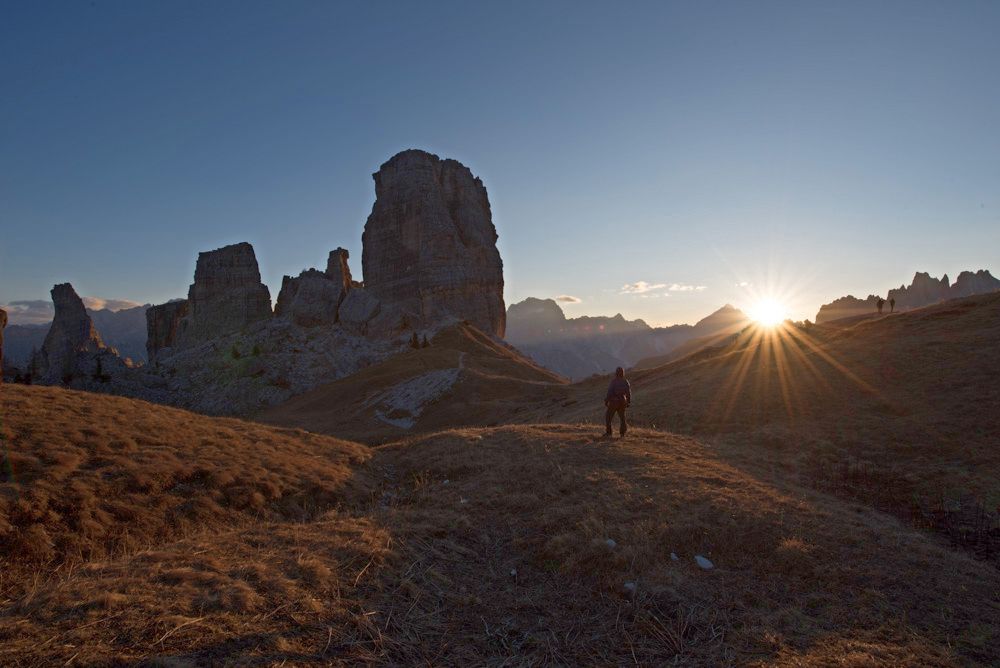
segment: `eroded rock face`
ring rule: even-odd
[[[346,249],[339,247],[329,253],[325,274],[328,278],[340,285],[345,295],[351,288],[353,283],[351,273],[348,265],[349,253]]]
[[[69,283],[55,285],[50,292],[54,306],[54,318],[41,349],[33,364],[41,379],[48,382],[56,382],[62,379],[71,377],[78,372],[80,357],[88,353],[97,353],[108,350],[94,326],[91,318],[86,311],[83,302]]]
[[[816,316],[815,323],[822,323],[852,317],[877,313],[877,304],[878,296],[870,295],[864,300],[848,295],[821,306]]]
[[[178,300],[148,308],[146,312],[147,330],[146,348],[149,361],[153,363],[161,350],[173,348],[176,344],[181,321],[188,313],[188,300]]]
[[[347,295],[339,309],[339,322],[347,330],[357,334],[368,335],[369,325],[379,314],[382,306],[379,300],[374,297],[366,288],[354,288]]]
[[[342,284],[330,279],[325,273],[314,269],[304,270],[298,277],[284,276],[275,309],[275,316],[288,318],[294,323],[304,327],[312,327],[336,323],[338,308],[346,293]]]
[[[338,322],[338,309],[352,287],[351,273],[348,264],[349,253],[346,249],[338,248],[330,252],[325,272],[310,268],[302,272],[298,277],[284,276],[281,289],[275,307],[275,316],[284,317],[303,327],[313,327],[323,325],[331,325]]]
[[[949,280],[946,274],[940,279],[934,279],[926,272],[916,272],[910,286],[901,286],[897,289],[890,290],[886,300],[895,299],[895,310],[905,310],[925,306],[949,299],[951,295]]]
[[[249,243],[243,242],[200,254],[197,261],[194,282],[189,288],[188,299],[189,314],[181,321],[177,342],[183,347],[210,340],[239,330],[249,324],[272,317],[269,289],[261,281],[259,269],[253,248]]]
[[[399,316],[382,324],[389,330],[404,325],[414,328],[433,327],[452,319],[467,320],[484,331],[502,337],[505,331],[502,262],[496,246],[497,234],[492,219],[486,188],[465,166],[455,160],[443,160],[425,151],[409,150],[395,155],[375,173],[376,199],[364,229],[362,258],[365,288],[384,305],[392,304]]]
[[[964,271],[960,273],[955,283],[951,288],[952,297],[964,297],[994,292],[1000,290],[1000,280],[992,276],[988,270],[980,270],[974,273],[970,271]]]

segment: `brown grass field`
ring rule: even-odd
[[[95,665],[650,665],[925,666],[996,665],[1000,656],[1000,575],[995,558],[970,542],[966,509],[982,508],[988,549],[1000,477],[998,440],[1000,295],[948,303],[901,315],[769,332],[750,329],[728,344],[634,375],[636,425],[626,440],[598,438],[604,380],[570,385],[468,328],[454,328],[426,348],[300,398],[265,418],[286,427],[202,416],[134,400],[42,387],[0,386],[3,445],[0,473],[0,666]],[[372,416],[359,408],[410,377],[459,365],[463,368],[451,390],[428,404],[410,430],[393,427],[372,434]],[[715,568],[699,569],[694,555],[709,557]]]

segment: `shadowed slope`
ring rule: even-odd
[[[1000,325],[1000,294],[957,300],[884,318],[866,316],[804,328],[787,324],[773,330],[752,328],[724,347],[705,350],[659,368],[633,373],[634,423],[710,437],[727,457],[751,470],[781,469],[807,483],[892,512],[918,526],[934,529],[986,559],[1000,560],[1000,448],[996,447],[1000,426]],[[596,412],[573,406],[547,418],[565,420],[594,418]],[[573,389],[597,397],[603,390],[603,381]]]
[[[549,425],[449,430],[370,450],[324,437],[199,416],[122,399],[109,411],[99,405],[109,399],[52,388],[20,388],[5,401],[34,416],[11,423],[18,452],[41,452],[56,434],[37,428],[36,418],[67,414],[86,441],[55,447],[103,459],[92,474],[89,460],[75,469],[74,483],[53,485],[65,463],[27,475],[17,493],[47,488],[46,516],[35,521],[48,528],[76,522],[69,511],[84,487],[100,492],[98,504],[131,505],[144,516],[110,515],[100,520],[106,536],[121,535],[132,527],[147,532],[140,549],[108,549],[32,562],[32,573],[19,569],[20,557],[4,556],[0,597],[0,665],[34,665],[144,663],[149,665],[510,664],[731,664],[828,665],[833,662],[937,666],[987,662],[1000,651],[997,573],[881,515],[772,478],[755,477],[718,459],[712,449],[692,439],[637,429],[628,441],[597,441],[585,426]],[[171,453],[203,475],[170,486],[158,481],[147,496],[98,483],[136,461],[171,478],[161,460]],[[253,512],[227,506],[223,474],[243,471],[286,490]],[[131,422],[141,429],[133,452],[105,450]],[[197,523],[178,523],[174,500],[201,509]],[[187,433],[227,442],[187,449]],[[716,568],[700,570],[693,556],[711,558]],[[3,483],[4,500],[11,498],[12,483]]]
[[[349,377],[317,388],[276,407],[262,411],[256,418],[265,423],[302,428],[370,443],[378,443],[412,433],[463,425],[480,426],[495,424],[539,402],[551,401],[564,392],[567,381],[469,325],[456,325],[438,332],[430,347],[407,351]]]
[[[375,463],[388,477],[378,521],[394,536],[392,558],[378,579],[370,581],[373,608],[385,623],[385,660],[397,664],[499,664],[504,662],[579,665],[718,665],[763,662],[784,665],[946,665],[989,660],[1000,648],[1000,609],[994,597],[1000,578],[995,570],[946,549],[888,517],[777,481],[757,478],[717,459],[711,448],[691,439],[639,429],[624,441],[597,441],[589,429],[564,424],[445,431],[376,449]],[[708,556],[716,568],[706,572],[695,564],[694,555]]]

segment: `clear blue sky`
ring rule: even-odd
[[[187,294],[197,252],[246,239],[254,244],[265,281],[276,298],[282,274],[324,264],[329,249],[346,246],[360,275],[360,236],[374,197],[371,172],[398,150],[416,146],[464,162],[487,184],[505,266],[506,300],[573,294],[582,303],[565,305],[569,315],[621,313],[659,323],[692,321],[726,302],[747,305],[752,292],[781,291],[796,317],[812,317],[820,303],[844,294],[883,291],[910,279],[915,269],[954,276],[959,270],[1000,267],[1000,2],[649,2],[131,2],[87,2],[4,2],[0,13],[0,302],[46,298],[52,283],[70,280],[83,295],[156,303]],[[661,287],[626,295],[621,287],[641,281]]]

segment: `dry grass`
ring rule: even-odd
[[[654,369],[633,373],[633,423],[711,440],[728,460],[750,471],[795,479],[909,518],[913,504],[933,514],[935,508],[957,508],[958,532],[978,531],[994,547],[983,549],[983,540],[969,540],[978,554],[997,555],[1000,540],[1000,446],[1000,347],[1000,293],[947,302],[920,310],[878,318],[858,318],[806,328],[789,327],[773,331],[749,329],[735,342]],[[574,385],[568,393],[580,401],[572,407],[531,411],[523,417],[532,420],[576,421],[599,419],[604,380]],[[869,470],[890,488],[847,487],[826,475],[847,467]],[[950,519],[941,526],[950,541],[957,534]]]
[[[394,557],[380,578],[368,582],[385,638],[383,661],[394,664],[500,665],[506,662],[587,665],[747,664],[757,662],[796,665],[948,665],[989,661],[1000,653],[1000,608],[996,599],[1000,578],[995,570],[948,550],[883,515],[793,487],[771,485],[717,459],[711,449],[690,439],[643,430],[612,442],[594,439],[590,429],[561,425],[444,432],[380,448],[374,459],[387,478],[379,520],[393,536]],[[695,553],[710,557],[717,569],[703,572],[692,561]]]
[[[979,299],[911,314],[808,332],[817,349],[780,366],[748,340],[635,376],[637,418],[690,432],[688,437],[635,428],[626,441],[595,439],[601,427],[559,424],[429,430],[438,425],[597,419],[603,386],[561,384],[510,353],[464,331],[353,380],[378,392],[415,374],[456,364],[462,352],[468,369],[453,393],[429,408],[409,438],[375,449],[305,432],[211,418],[125,399],[37,387],[0,387],[4,432],[14,475],[0,483],[0,665],[304,665],[308,664],[455,665],[990,665],[1000,653],[1000,575],[995,568],[879,510],[887,481],[902,480],[911,494],[950,485],[988,497],[998,485],[995,406],[1000,303]],[[350,385],[336,385],[286,414],[340,433],[368,434],[370,416],[355,411]],[[850,462],[847,491],[814,475]],[[801,384],[792,397],[781,389],[790,369]],[[882,373],[870,361],[889,355],[896,370]],[[708,556],[717,568],[701,571],[692,558]],[[863,495],[855,479],[878,481]],[[737,370],[744,390],[731,392]],[[858,393],[855,377],[871,388]]]
[[[45,387],[3,386],[0,412],[4,439],[0,480],[0,555],[5,567],[0,574],[0,597],[18,589],[24,573],[40,567],[67,568],[79,562],[119,556],[170,540],[254,519],[301,521],[339,505],[362,498],[370,482],[356,466],[366,461],[370,452],[363,446],[296,430],[276,429],[234,419],[211,419],[183,411],[132,400]]]

